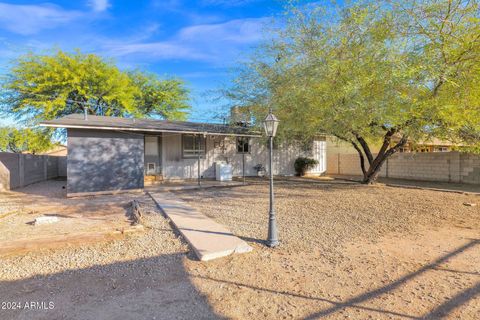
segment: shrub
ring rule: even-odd
[[[310,158],[302,157],[300,157],[295,160],[294,167],[297,174],[297,175],[301,176],[305,175],[305,172],[309,169],[313,168],[314,166],[318,164],[318,161],[314,159]]]

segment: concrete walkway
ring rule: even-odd
[[[252,251],[252,248],[244,241],[233,235],[228,229],[214,221],[198,211],[192,208],[182,201],[177,199],[173,194],[166,192],[149,192],[149,194],[160,208],[173,223],[190,245],[200,261],[206,261],[226,256],[235,253],[243,253]]]

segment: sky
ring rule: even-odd
[[[156,73],[162,77],[175,76],[184,79],[191,92],[191,104],[193,108],[189,119],[195,121],[211,121],[218,109],[211,100],[211,91],[226,85],[233,76],[232,70],[241,60],[246,58],[265,36],[265,28],[272,23],[272,17],[282,13],[283,7],[282,1],[253,0],[201,0],[197,1],[175,0],[140,0],[136,1],[106,0],[98,0],[4,1],[0,1],[0,75],[7,73],[9,63],[19,55],[31,51],[38,53],[50,53],[56,48],[68,51],[79,49],[85,53],[94,53],[113,59],[121,69],[137,68]],[[10,123],[5,118],[2,123]]]

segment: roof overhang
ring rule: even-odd
[[[121,131],[129,131],[141,133],[142,132],[160,133],[164,132],[167,133],[190,134],[204,135],[227,136],[254,137],[260,137],[263,135],[259,134],[229,133],[223,133],[204,131],[191,131],[169,130],[162,129],[140,128],[125,127],[115,126],[97,126],[79,125],[69,124],[67,125],[63,124],[41,123],[40,122],[40,126],[56,128],[64,128],[98,130]]]

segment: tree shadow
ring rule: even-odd
[[[2,301],[19,302],[22,306],[26,303],[38,302],[48,306],[51,301],[55,308],[47,310],[26,309],[22,310],[0,310],[0,318],[5,320],[12,319],[223,319],[223,317],[215,313],[204,296],[197,291],[183,265],[184,253],[176,253],[129,261],[116,262],[106,265],[98,265],[87,268],[44,275],[39,275],[21,280],[0,282],[0,294]]]
[[[458,293],[454,296],[432,310],[427,314],[422,317],[422,319],[438,319],[443,318],[449,315],[453,310],[480,295],[480,281],[474,285]]]
[[[316,319],[328,316],[348,307],[354,307],[358,308],[358,304],[368,301],[388,292],[392,291],[409,281],[429,270],[436,269],[441,264],[469,249],[473,248],[480,243],[480,239],[471,239],[469,242],[462,246],[437,259],[431,263],[424,266],[414,272],[408,274],[386,285],[370,291],[360,294],[341,303],[336,304],[331,307],[312,314],[303,319]],[[437,315],[442,314],[446,315],[455,308],[473,298],[479,294],[479,284],[474,286],[463,291],[450,299],[420,319],[427,318]]]

